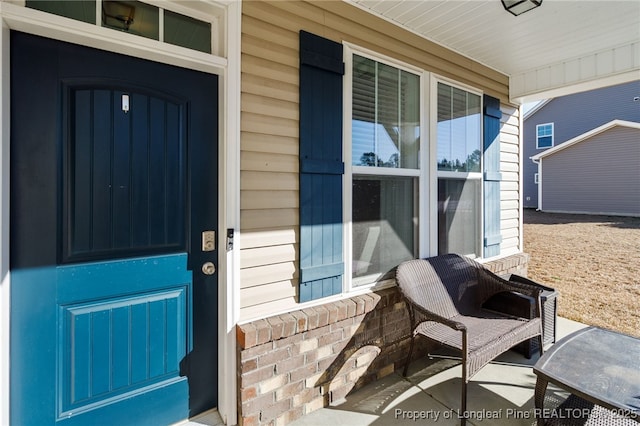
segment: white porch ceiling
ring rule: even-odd
[[[544,0],[540,7],[516,17],[505,11],[500,0],[346,0],[366,10],[379,15],[424,37],[505,74],[510,77],[512,101],[522,103],[640,79],[640,0]]]

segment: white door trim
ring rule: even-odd
[[[9,111],[10,105],[9,50],[9,28],[4,21],[0,19],[0,168],[0,425],[9,425],[10,391],[10,361],[9,357],[10,351],[9,345],[10,341],[10,286],[9,263],[9,182],[10,118]]]
[[[71,20],[0,0],[0,233],[0,425],[10,424],[10,302],[9,245],[10,113],[10,29],[68,42],[219,75],[219,118],[220,122],[219,145],[219,253],[219,325],[218,410],[226,424],[237,424],[236,367],[236,348],[235,329],[239,316],[239,285],[233,285],[239,278],[238,246],[239,212],[240,92],[240,28],[242,6],[240,1],[202,1],[203,8],[214,8],[221,14],[215,18],[221,21],[224,57],[207,54],[115,31],[95,25]],[[235,247],[226,251],[226,229],[235,229]]]

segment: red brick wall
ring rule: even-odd
[[[397,289],[392,288],[264,319],[237,326],[238,356],[238,416],[240,425],[284,425],[306,414],[341,400],[351,391],[387,375],[404,366],[409,347],[409,322],[407,310]],[[527,255],[517,255],[486,264],[488,268],[499,274],[526,273]],[[417,358],[426,354],[425,340],[418,339],[414,353]]]
[[[488,262],[482,264],[489,270],[499,275],[506,275],[517,274],[526,277],[527,275],[527,267],[530,257],[527,253],[520,253]]]

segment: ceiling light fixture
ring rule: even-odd
[[[542,0],[501,0],[503,5],[506,10],[515,16],[519,15],[535,8],[542,4]]]
[[[118,1],[105,0],[102,2],[103,24],[109,27],[126,31],[129,31],[130,27],[134,23],[135,8],[132,4]]]

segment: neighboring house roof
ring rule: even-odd
[[[537,161],[545,157],[552,155],[557,152],[563,150],[588,139],[594,136],[617,126],[640,129],[640,123],[621,120],[612,120],[612,121],[575,137],[567,141],[534,156],[530,157],[532,161]]]
[[[529,110],[523,115],[523,120],[527,120],[529,118],[534,114],[541,109],[553,99],[548,99],[539,102],[533,107]]]

